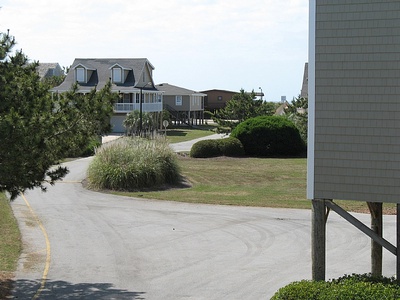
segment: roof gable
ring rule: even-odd
[[[102,59],[94,58],[95,59],[87,58],[76,58],[74,61],[64,81],[60,86],[53,88],[53,91],[68,91],[75,82],[75,74],[74,70],[79,67],[83,67],[87,70],[93,71],[93,76],[94,74],[97,80],[90,80],[86,83],[80,83],[79,86],[82,91],[90,90],[96,87],[96,88],[100,89],[104,87],[111,77],[111,69],[114,67],[120,67],[128,73],[123,83],[119,84],[113,83],[112,89],[123,91],[135,89],[143,76],[144,70],[148,70],[149,81],[153,82],[152,75],[152,71],[154,68],[150,62],[145,58],[100,58]],[[152,85],[145,88],[152,88],[155,86]]]
[[[191,95],[195,94],[199,96],[206,96],[206,95],[192,90],[180,87],[166,83],[162,83],[155,86],[159,90],[164,92],[164,95],[183,95],[181,96],[187,95]]]

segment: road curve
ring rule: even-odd
[[[201,205],[129,198],[94,192],[85,189],[80,182],[84,179],[90,158],[70,162],[66,164],[71,171],[64,181],[48,188],[46,193],[36,190],[27,193],[13,202],[12,206],[21,228],[24,246],[15,280],[14,298],[22,299],[243,299],[268,299],[281,287],[293,281],[311,278],[310,230],[311,224],[310,210],[298,210]],[[345,274],[370,272],[368,238],[332,212],[328,222],[327,255],[327,278],[333,278]],[[385,238],[394,243],[395,239],[395,216],[385,216]],[[390,276],[395,275],[395,257],[384,250],[384,274]],[[357,214],[358,218],[368,223],[368,215]]]

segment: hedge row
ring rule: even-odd
[[[400,299],[400,287],[397,283],[394,278],[377,277],[370,274],[362,274],[364,275],[352,274],[328,282],[322,281],[306,281],[294,282],[280,289],[270,300],[348,300],[352,299],[367,300],[371,300]]]
[[[192,147],[190,152],[190,156],[194,158],[204,158],[222,156],[238,157],[244,155],[244,150],[243,146],[239,140],[232,137],[227,137],[229,138],[210,140],[202,140],[195,143]]]

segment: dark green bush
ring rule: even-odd
[[[270,300],[315,300],[320,299],[320,293],[326,289],[327,289],[328,283],[323,281],[316,282],[303,280],[304,281],[290,283],[290,284],[280,289]]]
[[[88,143],[84,149],[82,151],[80,155],[80,157],[86,157],[91,156],[95,154],[95,149],[99,148],[100,147],[102,143],[101,141],[101,137],[99,137],[97,136],[90,139],[89,139]]]
[[[221,151],[222,155],[232,157],[236,157],[243,156],[245,155],[244,148],[241,142],[237,139],[232,137],[231,137],[226,138],[217,140],[220,151]]]
[[[99,136],[94,136],[89,139],[85,140],[76,140],[75,143],[74,143],[70,145],[70,149],[63,155],[67,158],[87,157],[95,154],[95,149],[101,146],[102,142],[101,141],[101,137]]]
[[[196,142],[192,147],[190,152],[190,156],[196,158],[201,158],[216,157],[221,155],[221,153],[218,145],[217,140],[203,140]]]
[[[360,275],[354,274],[350,276],[347,275],[338,279],[335,279],[329,282],[324,282],[302,281],[292,283],[280,289],[271,299],[272,300],[336,300],[352,300],[356,299],[365,300],[369,300],[400,299],[400,287],[396,282],[394,278],[376,277],[369,274]]]
[[[214,114],[212,112],[208,111],[204,111],[204,119],[208,120],[211,119]]]
[[[298,130],[294,124],[286,118],[277,116],[263,116],[249,119],[241,123],[232,131],[231,136],[240,140],[243,145],[246,155],[253,156],[267,157],[272,156],[296,156],[301,154],[305,151],[305,146]]]
[[[231,156],[235,157],[244,155],[244,150],[243,146],[239,140],[232,137],[227,137],[229,138],[210,140],[202,140],[195,143],[192,147],[190,152],[190,156],[196,158],[204,158],[222,156]]]

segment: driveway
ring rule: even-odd
[[[193,145],[195,143],[201,140],[218,139],[225,138],[229,135],[223,134],[214,134],[207,136],[192,140],[184,142],[176,143],[174,143],[170,145],[172,149],[176,152],[190,152],[191,148]]]
[[[310,230],[311,220],[310,211],[281,209],[200,205],[122,197],[85,190],[82,184],[90,158],[70,162],[66,164],[71,171],[63,182],[49,187],[45,194],[36,189],[15,200],[12,205],[22,232],[24,248],[16,275],[14,299],[237,299],[268,299],[281,287],[291,282],[311,278]],[[332,212],[328,220],[327,243],[327,278],[333,278],[345,274],[369,272],[370,242],[368,238]],[[395,216],[386,216],[385,221],[385,236],[390,242],[395,243]],[[384,274],[390,276],[395,274],[395,257],[384,250]],[[360,219],[368,223],[369,215],[356,214]]]

